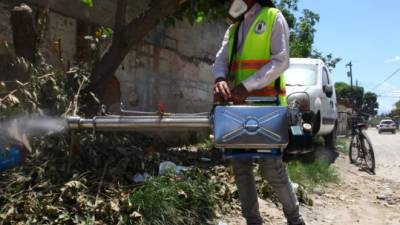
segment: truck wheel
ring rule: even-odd
[[[333,131],[329,134],[325,136],[324,137],[325,143],[325,147],[330,148],[328,149],[336,150],[336,146],[337,132],[337,124],[335,124]]]

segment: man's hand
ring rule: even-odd
[[[231,93],[227,82],[225,78],[218,78],[215,80],[214,89],[214,97],[215,101],[223,100],[226,101],[231,97]]]
[[[234,88],[231,92],[231,96],[229,99],[229,101],[232,101],[235,105],[240,104],[244,104],[246,99],[249,95],[249,93],[245,87],[241,82],[239,85]]]

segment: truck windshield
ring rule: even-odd
[[[317,69],[310,66],[304,65],[291,65],[285,72],[284,74],[287,87],[288,86],[308,86],[315,85],[316,83],[317,71],[315,70]]]

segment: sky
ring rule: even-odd
[[[393,107],[394,103],[400,99],[400,72],[385,82],[383,81],[400,68],[400,0],[299,0],[299,10],[310,9],[320,15],[320,22],[316,27],[317,31],[315,37],[314,47],[325,54],[332,53],[336,57],[342,58],[342,60],[337,66],[332,73],[333,79],[337,82],[345,82],[350,83],[350,79],[347,76],[347,71],[346,64],[352,60],[353,66],[353,83],[357,81],[359,85],[364,87],[365,91],[372,91],[379,95],[378,102],[380,106],[379,112],[389,112]]]

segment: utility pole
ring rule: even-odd
[[[349,71],[347,73],[348,77],[350,77],[351,93],[352,96],[353,94],[353,78],[352,65],[353,67],[351,60],[347,65],[346,63],[346,67],[349,67]],[[351,103],[352,115],[354,112],[354,101],[352,98]]]

